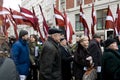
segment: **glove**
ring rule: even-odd
[[[90,56],[85,59],[91,62],[90,63],[91,65],[93,62],[92,57]]]
[[[18,75],[20,76],[20,80],[26,80],[26,76],[24,75]]]

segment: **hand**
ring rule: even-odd
[[[72,55],[72,58],[74,58],[74,55]]]
[[[32,65],[36,65],[34,62]]]
[[[92,57],[90,56],[85,59],[90,61],[91,59],[92,61]]]
[[[90,63],[91,65],[93,62],[92,57],[90,56],[85,59],[91,62]]]

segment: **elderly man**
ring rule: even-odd
[[[47,40],[43,45],[43,48],[41,53],[40,62],[40,80],[62,80],[61,77],[61,57],[60,59],[61,55],[60,57],[59,43],[61,38],[61,33],[63,32],[59,29],[55,28],[50,28],[48,32],[49,36]]]

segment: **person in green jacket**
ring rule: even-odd
[[[41,44],[39,44],[37,37],[35,34],[31,34],[33,35],[30,35],[30,39],[29,43],[30,53],[29,55],[31,64],[30,69],[30,74],[29,78],[30,76],[29,80],[38,80],[38,70],[39,66],[38,68],[39,64],[39,58],[41,50],[41,46],[42,48]]]
[[[120,53],[118,51],[118,47],[117,43],[115,39],[108,39],[104,42],[105,44],[104,48],[105,46],[105,50],[102,57],[102,80],[120,80]]]

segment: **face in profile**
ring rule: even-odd
[[[61,34],[60,33],[56,33],[52,35],[53,37],[56,42],[60,42],[61,36]]]
[[[88,48],[89,42],[89,41],[87,36],[83,36],[82,38],[81,36],[80,43],[83,47]]]
[[[113,42],[113,43],[109,45],[109,48],[114,50],[118,50],[118,47],[117,42]]]
[[[30,36],[30,40],[31,42],[35,42],[35,38],[32,36]]]

